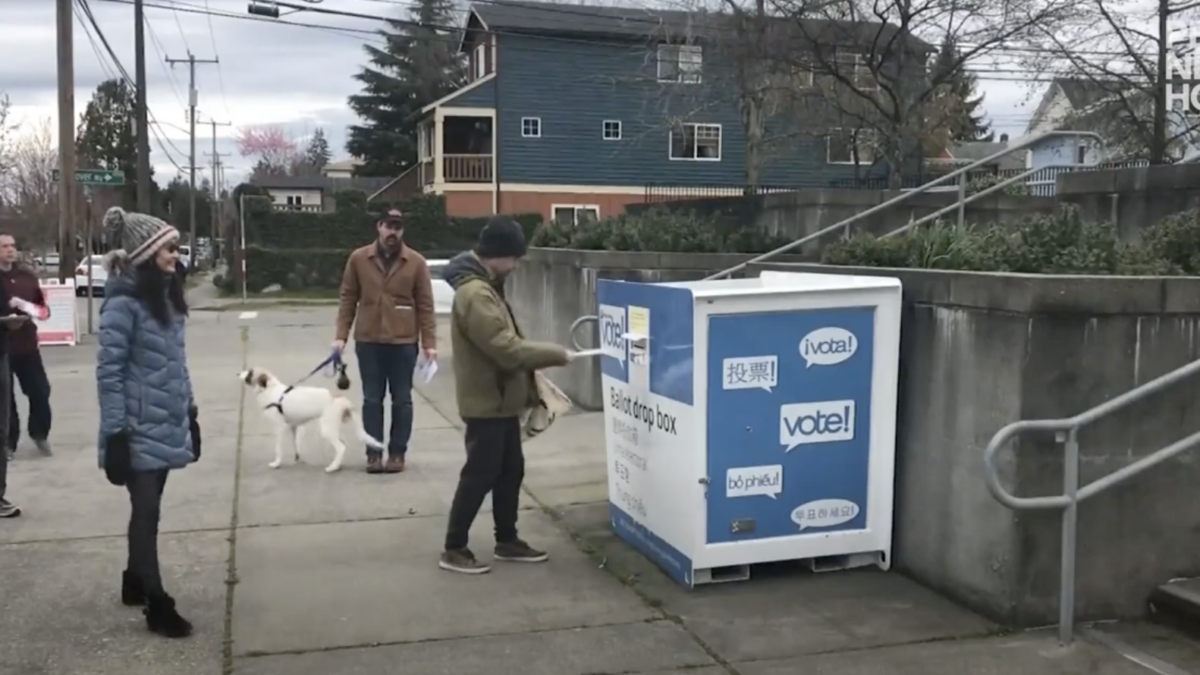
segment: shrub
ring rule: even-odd
[[[588,222],[579,225],[548,223],[538,228],[531,240],[531,246],[591,250],[689,252],[694,253],[737,252],[755,253],[767,251],[789,242],[785,239],[769,236],[754,228],[732,228],[722,225],[718,219],[691,211],[680,211],[659,207],[635,214],[624,214],[598,221]]]
[[[335,288],[339,286],[350,250],[272,249],[251,246],[246,250],[247,291],[258,292],[273,284],[278,284],[287,290],[297,290],[309,288]]]
[[[380,211],[392,205],[374,203],[369,210],[360,206],[352,206],[356,199],[353,191],[344,191],[337,194],[338,206],[336,211],[327,213],[268,209],[264,212],[254,213],[247,207],[247,243],[266,248],[352,250],[369,243],[375,238],[374,224]],[[418,251],[462,250],[473,246],[487,218],[450,218],[446,216],[443,197],[434,195],[418,195],[398,205],[406,214],[405,240]],[[514,218],[521,224],[529,239],[543,220],[541,214],[515,214]],[[342,202],[348,202],[345,209]]]
[[[1007,179],[994,174],[980,174],[982,175],[969,176],[968,181],[967,189],[969,193],[977,193],[992,187]],[[1027,183],[1023,181],[1017,181],[991,194],[994,195],[1029,196],[1029,188]]]
[[[1119,241],[1114,227],[1106,223],[1085,223],[1074,207],[1063,207],[1055,214],[1027,218],[1012,226],[960,227],[940,222],[918,227],[903,235],[882,239],[869,235],[860,235],[832,244],[823,252],[822,261],[827,264],[1052,274],[1164,274],[1176,269],[1150,246],[1143,244],[1124,244]],[[1173,238],[1155,234],[1164,246],[1179,245],[1183,233]],[[1191,250],[1200,252],[1200,244]]]

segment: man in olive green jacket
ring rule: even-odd
[[[562,346],[525,340],[504,297],[503,284],[527,250],[521,226],[508,216],[493,216],[481,231],[476,249],[458,255],[445,267],[444,278],[456,290],[450,323],[458,409],[465,424],[466,460],[452,504],[444,551],[438,564],[442,569],[469,574],[487,573],[491,567],[478,561],[467,546],[469,530],[489,490],[492,494],[496,542],[493,559],[518,562],[544,562],[549,556],[518,539],[516,524],[520,489],[524,473],[520,416],[538,401],[534,370],[568,364],[572,355]]]

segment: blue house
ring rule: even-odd
[[[648,185],[691,186],[740,194],[746,182],[746,140],[739,101],[728,94],[730,66],[690,13],[648,9],[492,1],[473,5],[468,13],[459,48],[469,61],[469,84],[424,108],[419,134],[421,184],[426,192],[444,195],[449,215],[470,216],[497,213],[541,212],[546,218],[572,222],[620,214],[626,204],[645,201]],[[787,118],[798,131],[786,144],[772,141],[761,161],[758,185],[790,188],[833,185],[859,177],[886,175],[873,137],[866,130],[838,127],[819,110]],[[860,91],[872,87],[872,69],[853,50],[837,48],[836,59]],[[814,69],[794,67],[784,87],[814,89]],[[886,25],[811,22],[872,31],[899,30]],[[820,133],[802,133],[806,126]]]

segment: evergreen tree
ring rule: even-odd
[[[347,151],[365,162],[355,172],[361,175],[396,175],[413,165],[417,158],[417,125],[421,108],[456,90],[465,80],[465,63],[457,52],[457,32],[448,28],[455,24],[453,0],[420,0],[410,8],[408,22],[390,21],[390,30],[381,31],[388,44],[382,49],[369,45],[364,46],[370,62],[355,78],[364,85],[362,93],[349,97],[349,105],[362,120],[362,124],[350,126]]]
[[[329,163],[332,157],[330,147],[323,128],[317,128],[310,139],[304,154],[305,162],[313,168],[319,174]]]
[[[961,54],[953,40],[948,37],[943,43],[937,55],[933,68],[933,75],[942,82],[940,97],[945,99],[951,112],[948,125],[950,140],[957,142],[982,141],[992,141],[994,136],[981,108],[984,98],[983,94],[977,92],[978,79],[974,74],[966,70]]]
[[[82,114],[76,137],[76,143],[80,168],[116,170],[124,171],[125,185],[117,189],[121,195],[121,205],[128,210],[136,207],[137,154],[135,128],[135,98],[133,89],[123,80],[114,78],[101,83],[96,89]],[[152,195],[158,190],[152,183]]]

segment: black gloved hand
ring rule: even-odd
[[[105,448],[104,471],[110,483],[117,486],[123,486],[127,484],[131,468],[131,458],[130,435],[128,429],[111,435],[105,439]]]
[[[194,461],[198,461],[201,456],[201,431],[198,422],[198,408],[194,405],[189,408],[190,430],[192,441],[192,448],[194,457]]]

